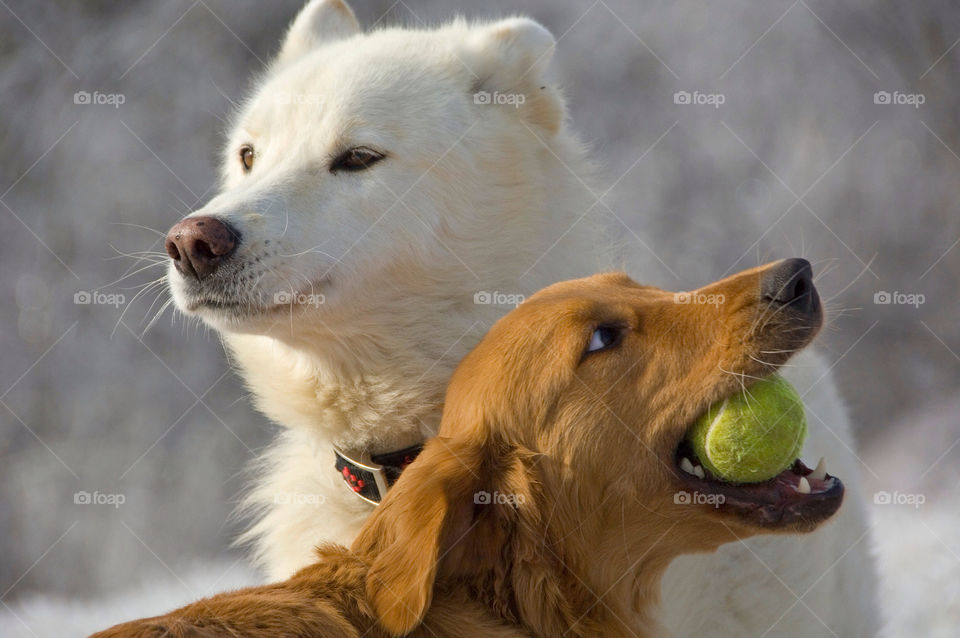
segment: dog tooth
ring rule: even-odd
[[[706,478],[705,477],[705,473],[703,469],[700,465],[697,465],[693,467],[693,474],[699,478],[702,479]]]
[[[680,468],[684,471],[690,474],[694,474],[694,470],[693,466],[691,462],[687,457],[683,457],[680,463]]]
[[[802,494],[811,494],[811,488],[809,483],[806,477],[801,477],[797,486],[796,491]]]
[[[825,458],[821,457],[815,469],[809,476],[810,478],[820,480],[824,480],[826,476],[826,465]]]

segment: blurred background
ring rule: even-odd
[[[572,121],[601,164],[609,228],[627,244],[634,278],[673,289],[691,289],[732,271],[783,256],[802,255],[813,261],[831,322],[818,343],[829,358],[857,429],[884,590],[892,635],[956,636],[960,618],[960,546],[956,464],[960,458],[960,80],[960,8],[953,2],[778,0],[756,2],[491,0],[351,0],[362,25],[434,25],[461,13],[473,18],[528,14],[550,28],[559,41],[552,71],[568,96]],[[145,331],[169,298],[160,286],[137,287],[161,277],[164,267],[135,259],[140,251],[162,251],[162,236],[175,221],[210,198],[216,183],[216,158],[230,114],[277,47],[301,0],[0,1],[0,452],[0,635],[49,635],[48,620],[73,618],[80,633],[123,618],[161,611],[142,602],[144,591],[174,603],[255,580],[241,553],[227,549],[240,526],[231,517],[247,463],[270,438],[274,427],[254,411],[215,334],[166,311]]]

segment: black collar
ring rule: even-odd
[[[347,487],[361,498],[375,505],[380,503],[390,487],[395,483],[403,469],[414,460],[423,448],[423,443],[399,450],[375,455],[364,451],[358,455],[351,456],[341,448],[334,446],[336,470],[340,473]]]

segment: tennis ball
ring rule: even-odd
[[[795,389],[780,376],[774,375],[756,382],[746,391],[714,404],[697,420],[687,433],[687,439],[700,461],[715,477],[732,482],[751,483],[766,481],[790,467],[800,454],[807,430],[803,404]]]

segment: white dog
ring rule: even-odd
[[[237,119],[225,151],[221,194],[170,229],[170,286],[179,309],[216,327],[252,389],[260,410],[287,429],[260,462],[246,508],[257,520],[245,537],[271,578],[280,579],[312,561],[314,545],[326,539],[348,544],[407,457],[438,425],[443,390],[454,366],[497,317],[542,285],[604,269],[604,242],[591,221],[596,203],[583,148],[566,126],[563,98],[543,77],[555,40],[542,26],[524,17],[474,25],[460,21],[432,30],[383,29],[363,34],[351,10],[340,0],[312,0],[294,21],[277,57]],[[726,548],[717,555],[687,558],[673,565],[663,586],[666,623],[678,636],[874,636],[873,576],[850,433],[838,398],[827,378],[807,398],[812,426],[806,457],[829,455],[830,472],[843,478],[851,495],[837,520],[805,538],[763,538]],[[828,371],[813,355],[799,355],[791,379],[802,392]],[[379,472],[368,455],[389,466]]]

